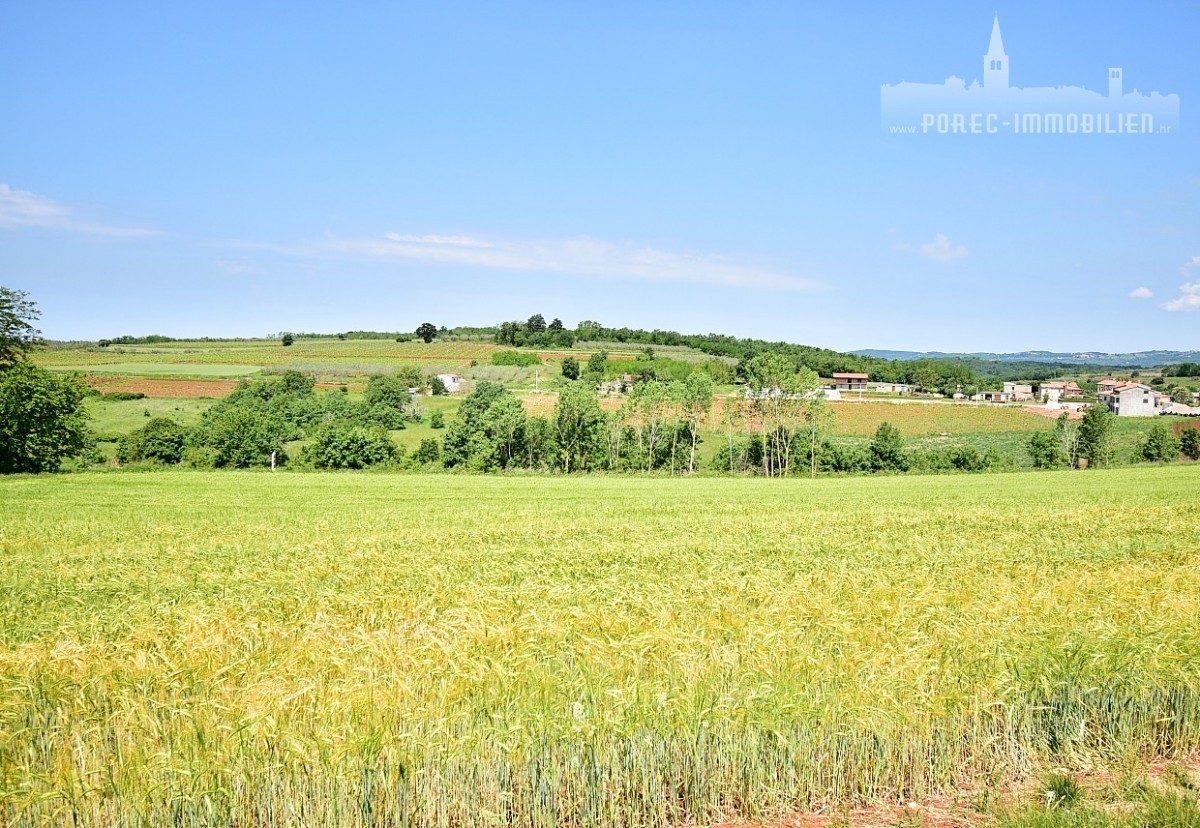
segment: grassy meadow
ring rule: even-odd
[[[173,472],[85,474],[0,479],[0,825],[693,825],[1002,785],[1053,768],[1121,767],[1200,751],[1200,465],[975,476],[787,480]]]

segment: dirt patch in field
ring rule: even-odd
[[[1065,412],[1068,414],[1068,419],[1074,421],[1083,420],[1083,412],[1066,409],[1055,409],[1031,406],[1028,406],[1023,409],[1028,413],[1047,418],[1057,420],[1060,415]]]
[[[763,822],[718,822],[713,828],[914,828],[993,828],[998,823],[994,813],[1015,812],[1044,805],[1041,800],[1044,784],[1043,777],[1033,777],[998,791],[982,789],[974,793],[965,791],[957,796],[934,797],[918,801],[796,814],[782,819]],[[1200,788],[1200,756],[1194,756],[1175,762],[1156,760],[1147,762],[1125,778],[1126,782],[1136,780],[1153,790],[1179,793],[1183,791],[1193,793]],[[1102,768],[1084,772],[1068,773],[1084,791],[1084,801],[1093,807],[1099,805],[1114,812],[1130,811],[1136,803],[1124,801],[1120,795],[1122,780],[1116,773]],[[1185,786],[1179,786],[1181,775]]]
[[[139,393],[155,398],[224,398],[233,392],[237,385],[235,380],[192,380],[115,377],[99,375],[89,375],[84,379],[88,384],[104,393],[118,392]]]
[[[518,398],[529,415],[547,417],[552,416],[558,400],[558,394],[553,392],[538,394],[520,394]],[[624,401],[624,397],[611,397],[601,396],[598,401],[601,409],[608,411],[616,411]]]

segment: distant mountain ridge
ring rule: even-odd
[[[1150,351],[1114,354],[1096,351],[1064,352],[1036,351],[1026,351],[1011,353],[958,353],[934,351],[926,352],[873,349],[862,349],[848,352],[857,355],[904,361],[923,359],[979,359],[1001,362],[1057,363],[1067,365],[1089,365],[1121,367],[1149,368],[1183,362],[1200,362],[1200,351]]]

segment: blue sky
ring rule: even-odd
[[[1200,125],[1189,116],[1200,97],[1200,5],[1184,0],[1143,5],[1105,2],[1048,10],[1040,3],[909,3],[881,12],[874,3],[645,3],[563,4],[55,3],[7,3],[0,15],[0,284],[29,291],[43,311],[42,331],[54,338],[95,338],[122,334],[261,335],[282,330],[413,329],[418,323],[489,324],[538,312],[564,320],[777,338],[829,347],[1008,351],[1026,349],[1127,351],[1200,348]],[[1107,66],[1123,67],[1126,88],[1180,95],[1180,129],[1169,136],[899,136],[880,128],[880,84],[979,79],[995,13],[999,14],[1013,86],[1105,86]]]

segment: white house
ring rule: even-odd
[[[1039,395],[1042,401],[1052,406],[1066,399],[1081,399],[1083,395],[1082,389],[1073,381],[1057,381],[1042,383],[1039,388]]]
[[[460,390],[462,386],[462,377],[454,373],[442,373],[435,376],[440,380],[448,393],[454,393]]]
[[[1130,383],[1122,382],[1111,386],[1110,390],[1100,392],[1097,397],[1116,415],[1126,417],[1154,416],[1158,411],[1156,393],[1150,387],[1137,383]]]
[[[1003,392],[1009,400],[1017,402],[1024,402],[1034,400],[1032,385],[1006,381],[1003,385]]]

